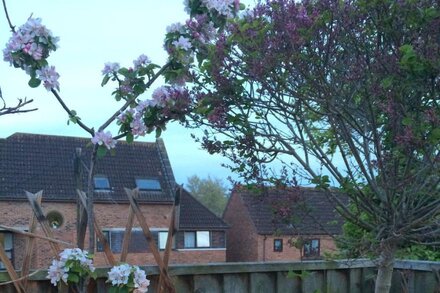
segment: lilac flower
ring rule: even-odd
[[[111,149],[115,147],[117,141],[112,138],[112,134],[108,130],[105,134],[103,131],[99,131],[97,132],[96,132],[94,137],[91,140],[93,144],[104,145],[107,149]]]
[[[167,87],[163,86],[159,87],[160,88],[155,89],[152,95],[153,100],[156,104],[157,105],[163,107],[166,103],[169,93]]]
[[[109,62],[104,64],[106,65],[102,71],[103,76],[104,75],[118,71],[120,68],[120,67],[119,63],[115,63]]]
[[[189,39],[182,36],[181,35],[177,41],[173,41],[172,43],[175,47],[180,48],[186,51],[190,50],[192,47],[191,43]]]
[[[43,83],[45,88],[49,91],[53,89],[57,89],[59,92],[60,88],[59,89],[60,85],[58,81],[60,75],[55,71],[55,67],[53,66],[46,66],[37,71],[36,69],[37,78],[41,80]]]
[[[151,61],[148,56],[147,56],[143,54],[139,56],[138,59],[137,59],[133,61],[135,71],[136,70],[137,70],[141,67],[145,65],[147,65],[151,63]]]

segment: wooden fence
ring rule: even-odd
[[[235,293],[246,292],[255,292],[268,293],[272,292],[325,293],[365,293],[374,292],[375,262],[368,260],[344,260],[340,261],[314,261],[292,262],[240,263],[227,263],[184,265],[170,265],[169,272],[178,293],[194,292],[203,293],[231,292]],[[440,293],[439,276],[440,262],[414,261],[396,261],[391,293]],[[47,271],[40,271],[30,276],[27,292],[58,292],[57,288],[52,286],[46,278]],[[109,268],[98,268],[98,279],[92,285],[90,292],[107,292],[106,273]],[[144,266],[151,283],[150,292],[156,292],[159,273],[157,266]],[[12,284],[2,286],[1,282],[9,281],[9,275],[5,272],[0,272],[0,293],[16,292]]]

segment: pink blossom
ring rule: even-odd
[[[185,30],[184,29],[183,25],[180,23],[174,23],[166,27],[166,33],[184,33]]]
[[[97,132],[96,132],[94,137],[91,140],[93,144],[104,145],[107,149],[111,149],[115,147],[117,141],[112,138],[112,134],[108,131],[104,133],[103,131],[99,131]]]
[[[18,28],[16,32],[11,37],[6,45],[6,47],[3,51],[4,60],[8,62],[12,65],[18,66],[23,69],[30,65],[35,66],[35,64],[29,64],[29,60],[25,58],[20,54],[13,55],[13,53],[18,53],[22,52],[30,56],[37,61],[48,57],[49,53],[56,50],[59,38],[53,37],[51,31],[41,24],[41,19],[37,18],[29,18],[25,24]]]
[[[130,124],[132,134],[138,136],[144,136],[146,133],[147,129],[142,119],[142,116],[139,115],[138,114]]]
[[[191,49],[192,47],[192,45],[189,39],[185,37],[182,36],[181,35],[177,41],[173,41],[172,44],[177,48],[183,49],[183,50],[187,51]]]
[[[151,63],[151,61],[147,55],[141,54],[137,59],[133,61],[135,71],[136,70],[137,70],[143,66],[147,65]]]
[[[120,68],[120,67],[119,63],[115,63],[109,62],[104,64],[106,65],[102,71],[103,76],[104,75],[118,71]]]
[[[219,14],[228,17],[232,17],[239,6],[239,1],[235,0],[202,0],[202,3],[205,5],[208,10],[215,11]]]
[[[49,91],[53,89],[57,89],[58,91],[60,90],[59,85],[60,87],[58,80],[60,76],[55,70],[55,66],[46,66],[36,71],[37,77],[39,79],[43,82],[45,88]]]

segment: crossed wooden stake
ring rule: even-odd
[[[26,246],[25,255],[22,266],[20,279],[6,253],[4,248],[0,242],[0,259],[4,264],[14,286],[18,293],[26,292],[28,283],[27,279],[29,272],[35,237],[49,241],[50,246],[54,256],[57,257],[61,250],[60,244],[71,246],[73,244],[63,241],[54,239],[52,231],[41,207],[41,203],[43,191],[33,194],[26,191],[25,192],[33,212],[29,226],[29,232],[26,232],[6,226],[0,225],[0,228],[28,236]],[[139,195],[138,189],[132,190],[125,188],[130,204],[128,219],[124,235],[120,262],[125,262],[128,254],[128,249],[134,218],[136,217],[142,229],[143,233],[160,271],[158,287],[158,293],[164,292],[175,293],[175,289],[171,279],[168,273],[168,265],[171,252],[173,239],[178,228],[176,213],[179,208],[181,189],[177,189],[172,211],[164,255],[162,259],[150,229],[143,214],[140,209],[137,199]],[[103,246],[105,255],[110,265],[115,266],[117,263],[106,238],[96,218],[95,217],[94,222],[95,231],[99,240]],[[81,205],[86,208],[87,197],[83,191],[77,190]],[[45,236],[35,234],[37,223],[40,223]]]

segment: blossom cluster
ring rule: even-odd
[[[95,267],[93,266],[93,262],[91,258],[86,251],[84,251],[78,248],[72,249],[66,249],[59,254],[59,260],[55,259],[53,260],[51,265],[49,268],[47,277],[55,287],[61,280],[65,283],[77,283],[81,277],[90,276],[95,271]]]
[[[29,18],[25,24],[19,27],[9,40],[3,52],[4,61],[9,62],[11,66],[25,70],[32,78],[30,85],[38,86],[40,82],[35,82],[35,77],[44,82],[44,85],[47,90],[56,89],[60,90],[58,81],[59,75],[55,70],[55,67],[51,66],[49,67],[46,60],[51,52],[56,50],[59,38],[52,35],[51,31],[46,28],[41,22],[41,18]]]
[[[137,266],[132,266],[128,264],[120,264],[122,265],[114,266],[108,273],[108,281],[115,287],[124,288],[128,289],[128,292],[143,293],[148,291],[148,287],[150,282],[146,277],[146,273]]]
[[[37,78],[43,82],[45,88],[49,91],[52,89],[57,89],[59,92],[59,86],[60,86],[58,81],[59,77],[59,75],[56,71],[54,66],[46,66],[36,71]]]
[[[105,132],[103,131],[97,131],[94,136],[91,140],[93,144],[97,144],[101,146],[103,145],[109,150],[115,147],[117,142],[118,141],[114,140],[110,131]]]
[[[214,11],[220,15],[222,15],[230,18],[234,16],[235,12],[239,10],[239,1],[237,0],[202,0],[201,2],[205,5],[208,10],[213,11]]]
[[[181,87],[177,86],[161,86],[154,91],[151,99],[139,101],[136,107],[128,109],[117,117],[117,121],[121,128],[128,130],[135,136],[143,136],[153,131],[156,124],[160,124],[171,119],[177,119],[187,111],[190,103],[189,93]]]

